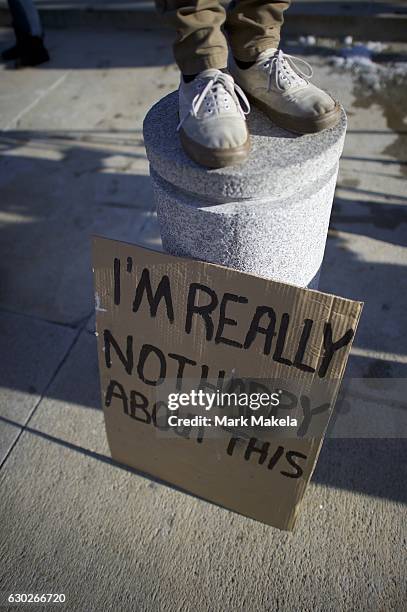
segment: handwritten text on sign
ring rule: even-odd
[[[178,390],[186,379],[198,379],[201,386],[216,378],[218,388],[233,377],[299,380],[303,389],[310,389],[316,380],[327,379],[336,381],[331,387],[331,408],[344,368],[361,309],[360,303],[290,286],[201,262],[171,257],[119,242],[96,238],[94,242],[94,263],[100,372],[107,433],[113,457],[119,461],[150,473],[209,499],[279,527],[292,528],[297,507],[316,461],[321,440],[309,439],[274,440],[272,434],[259,440],[255,437],[230,435],[228,439],[209,439],[203,445],[204,433],[179,430],[176,438],[157,437],[158,413],[167,409],[163,400],[157,401],[157,388],[169,380],[175,381]]]

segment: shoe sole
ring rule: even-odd
[[[182,127],[179,132],[181,143],[185,151],[192,160],[205,167],[214,169],[233,165],[241,163],[246,160],[250,150],[250,135],[248,134],[246,142],[244,144],[234,148],[214,149],[208,148],[200,144],[189,138]]]
[[[35,57],[25,56],[23,55],[16,59],[17,67],[26,67],[34,67],[50,61],[50,57],[47,51],[43,53],[39,54]]]
[[[265,103],[246,92],[247,97],[251,103],[267,115],[277,126],[299,134],[315,133],[332,127],[338,123],[341,115],[341,108],[338,102],[335,102],[335,108],[328,112],[317,117],[298,118],[277,111],[271,108]]]

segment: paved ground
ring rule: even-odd
[[[109,458],[100,403],[93,322],[90,234],[97,233],[160,248],[141,131],[142,118],[154,100],[177,87],[177,72],[171,61],[168,38],[162,33],[48,31],[53,62],[39,70],[0,70],[0,271],[1,387],[0,391],[1,591],[66,593],[68,610],[205,610],[354,611],[404,610],[406,593],[406,491],[407,461],[405,440],[329,440],[325,445],[294,534],[283,533],[113,465]],[[407,377],[407,317],[405,281],[407,260],[405,179],[407,174],[405,83],[371,91],[356,75],[333,68],[322,49],[305,50],[316,69],[316,81],[341,98],[349,113],[349,129],[341,169],[320,288],[367,302],[349,368],[351,375],[363,377]],[[0,42],[11,40],[11,32],[3,30]]]

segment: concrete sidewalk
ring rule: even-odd
[[[100,403],[93,312],[90,235],[96,233],[160,249],[141,130],[143,116],[156,99],[177,88],[178,75],[170,55],[170,36],[162,33],[110,31],[48,31],[47,37],[53,61],[38,70],[0,70],[0,250],[0,325],[1,334],[0,405],[1,592],[66,593],[66,610],[264,611],[403,611],[406,605],[406,440],[328,440],[324,446],[294,534],[284,533],[190,496],[112,463],[107,446]],[[407,296],[404,287],[407,266],[406,213],[407,138],[404,76],[390,88],[369,88],[355,71],[339,70],[317,48],[306,50],[316,72],[315,81],[341,99],[350,117],[320,289],[367,302],[348,369],[349,375],[369,378],[407,377]],[[11,30],[1,31],[0,43],[12,42]]]
[[[405,0],[349,0],[345,2],[341,0],[295,0],[287,13],[284,29],[284,36],[293,36],[310,35],[322,37],[332,37],[342,39],[350,35],[359,40],[403,41],[407,43],[407,8]],[[94,27],[117,27],[123,29],[163,29],[163,24],[156,12],[154,0],[34,0],[39,10],[42,22],[45,28],[69,28],[81,26]],[[10,19],[6,0],[0,0],[0,26],[10,26]],[[221,0],[226,6],[229,0]]]

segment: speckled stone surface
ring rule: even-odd
[[[318,134],[298,136],[276,127],[259,111],[253,108],[248,122],[253,148],[245,164],[214,170],[209,170],[194,163],[183,152],[176,132],[177,120],[177,98],[175,93],[164,98],[149,111],[144,122],[144,135],[164,249],[170,253],[204,260],[300,286],[316,286],[324,251],[338,169],[338,161],[342,151],[346,129],[346,116],[344,112],[338,125]]]

